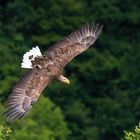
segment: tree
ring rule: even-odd
[[[135,131],[132,132],[124,131],[125,134],[123,138],[121,139],[124,140],[139,140],[140,138],[140,123],[139,125],[135,127]]]
[[[12,132],[10,128],[2,126],[1,124],[0,127],[0,140],[7,140],[7,137],[8,139],[11,133]]]

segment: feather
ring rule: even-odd
[[[35,59],[35,57],[42,57],[41,51],[40,50],[38,46],[37,45],[34,49],[34,47],[23,55],[23,59],[21,65],[22,68],[27,68],[32,69],[33,68],[32,63],[31,61]]]

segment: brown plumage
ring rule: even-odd
[[[37,57],[33,60],[31,61],[33,66],[33,69],[32,69],[16,84],[8,98],[7,103],[7,110],[5,114],[8,120],[16,120],[22,117],[27,114],[27,113],[31,108],[32,106],[38,99],[43,90],[48,84],[52,79],[55,79],[65,83],[69,83],[68,79],[64,77],[62,73],[64,68],[66,64],[70,61],[76,56],[84,51],[89,48],[89,46],[93,44],[98,37],[100,33],[102,30],[103,26],[98,24],[87,24],[83,26],[78,30],[72,33],[61,41],[57,43],[51,47],[46,51],[42,57]],[[32,56],[28,59],[30,59],[34,56]]]

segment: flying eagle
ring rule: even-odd
[[[41,53],[38,47],[33,48],[28,52],[24,53],[22,64],[21,62],[21,67],[24,68],[30,69],[15,86],[12,91],[7,100],[7,109],[5,113],[6,118],[9,120],[15,120],[19,119],[24,116],[28,113],[32,106],[38,99],[45,87],[54,79],[58,81],[60,81],[67,84],[70,84],[70,81],[64,76],[63,75],[63,70],[64,68],[74,57],[88,49],[90,45],[92,45],[98,37],[102,30],[103,26],[104,25],[96,24],[88,24],[87,22],[87,24],[83,26],[79,29],[73,32],[68,36],[66,37],[61,41],[55,44],[46,51],[45,51],[43,55]]]

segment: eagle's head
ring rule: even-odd
[[[57,78],[57,80],[69,85],[70,83],[70,82],[67,78],[62,75],[59,75]]]

